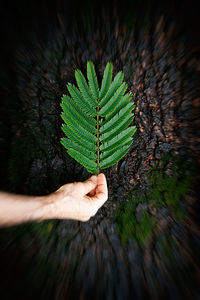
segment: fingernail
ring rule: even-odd
[[[102,176],[103,175],[105,177],[104,173],[102,173],[98,174]]]
[[[94,175],[93,174],[92,179],[95,183],[97,181],[97,177],[98,176]]]

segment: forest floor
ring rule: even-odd
[[[67,10],[56,15],[53,25],[36,26],[24,33],[23,38],[16,43],[16,49],[2,78],[1,88],[4,100],[0,128],[2,133],[1,144],[3,163],[1,188],[13,192],[34,195],[42,195],[53,192],[63,184],[75,181],[85,181],[91,174],[68,155],[60,143],[62,135],[61,127],[60,108],[61,96],[68,91],[65,85],[68,81],[74,83],[74,71],[77,67],[85,73],[87,60],[91,59],[94,63],[99,82],[107,62],[112,60],[115,75],[119,70],[123,71],[135,104],[133,125],[137,127],[130,150],[118,164],[103,171],[107,178],[109,194],[108,200],[95,216],[85,223],[65,220],[61,221],[55,220],[17,226],[12,228],[1,229],[1,261],[4,274],[0,296],[4,299],[22,298],[35,299],[124,299],[198,299],[199,262],[197,258],[199,251],[199,229],[197,224],[199,204],[199,190],[200,142],[197,134],[200,128],[199,117],[200,104],[198,97],[199,67],[195,45],[189,31],[183,32],[179,20],[149,8],[145,12],[139,8],[134,18],[131,10],[126,14],[117,7],[114,11],[105,6],[95,14],[96,10],[78,12],[73,18]]]

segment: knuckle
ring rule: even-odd
[[[89,183],[93,183],[94,182],[90,179],[89,179],[85,182]]]
[[[90,217],[83,217],[81,221],[84,222],[85,222],[89,221]]]
[[[94,217],[96,214],[98,210],[93,213],[92,214],[91,216]]]

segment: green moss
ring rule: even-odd
[[[52,233],[54,225],[53,222],[55,221],[48,221],[50,220],[42,222],[37,223],[33,223],[31,226],[31,231],[37,235],[45,236]]]
[[[156,225],[156,223],[155,219],[150,213],[146,212],[144,212],[143,215],[143,217],[140,223],[136,224],[135,231],[135,235],[136,239],[140,246],[142,246],[146,243],[145,242],[149,240],[151,236],[151,234]]]
[[[122,204],[120,208],[115,215],[115,219],[117,224],[117,229],[118,233],[121,238],[122,244],[126,244],[129,238],[133,238],[137,240],[138,244],[141,246],[143,246],[145,242],[150,238],[151,232],[155,226],[155,222],[154,218],[150,213],[146,212],[143,213],[140,222],[137,221],[136,216],[136,208],[139,203],[145,203],[147,198],[143,197],[138,197],[137,194],[138,191],[132,191],[131,196],[128,202]]]
[[[150,185],[151,189],[147,195],[148,200],[153,202],[153,207],[159,208],[165,206],[172,211],[174,215],[178,218],[182,218],[184,216],[184,212],[181,204],[181,200],[182,196],[188,192],[194,173],[194,169],[188,160],[184,157],[180,157],[174,156],[173,159],[171,169],[173,173],[173,177],[166,174],[164,171],[167,161],[171,158],[165,154],[163,158],[163,162],[160,167],[157,163],[152,170],[149,176]],[[189,175],[185,175],[185,170],[189,171]]]
[[[140,191],[136,190],[131,191],[130,198],[119,207],[115,215],[115,219],[117,226],[117,230],[123,244],[127,242],[129,238],[135,239],[142,248],[150,238],[152,233],[157,225],[157,217],[151,214],[150,210],[147,208],[143,213],[139,221],[136,219],[136,208],[139,203],[145,203],[150,204],[156,210],[163,207],[167,208],[174,217],[180,220],[184,217],[184,210],[181,204],[182,196],[188,192],[195,174],[193,165],[184,157],[171,156],[167,153],[162,156],[162,160],[153,167],[148,177],[150,184],[150,189],[142,197]],[[173,176],[167,175],[165,171],[166,167],[169,162],[171,163],[171,169]]]

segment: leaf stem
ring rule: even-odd
[[[99,169],[100,171],[99,164],[99,159],[100,161],[99,156],[100,149],[99,144],[100,144],[99,141],[99,105],[97,107],[97,163],[98,175],[99,173]],[[99,103],[99,99],[98,102]]]

